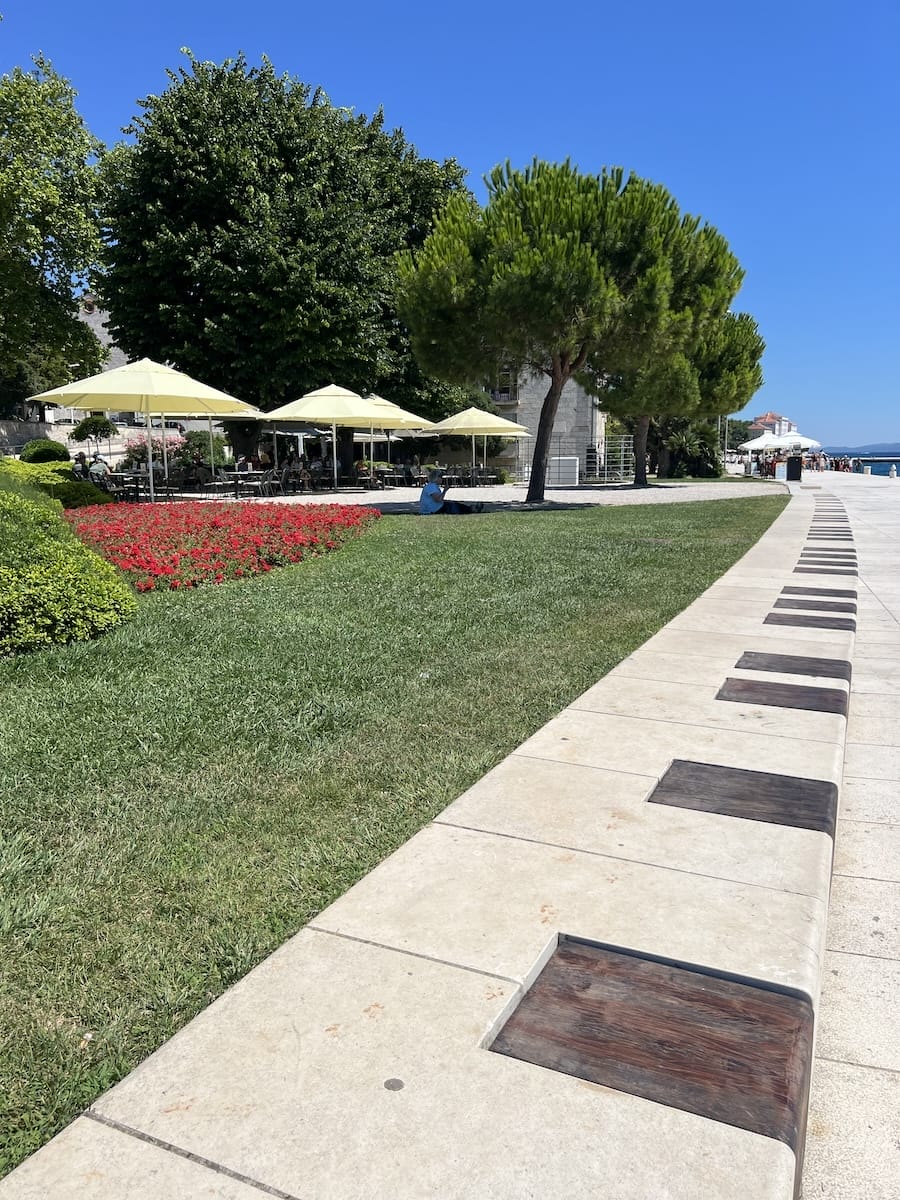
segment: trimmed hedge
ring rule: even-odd
[[[89,481],[83,480],[61,480],[57,482],[41,482],[39,486],[56,500],[60,501],[64,509],[70,509],[89,506],[115,503],[115,497]]]
[[[61,462],[70,462],[70,454],[67,448],[56,440],[39,438],[32,440],[25,444],[20,453],[20,459],[27,463],[35,463],[56,461]]]
[[[114,502],[114,497],[89,481],[76,479],[68,462],[27,463],[10,458],[1,458],[0,463],[0,487],[36,498],[36,491],[47,494],[60,501],[66,509]]]
[[[131,617],[136,609],[135,597],[113,568],[76,539],[62,519],[59,502],[29,499],[13,491],[0,488],[0,654],[18,653],[95,637]]]

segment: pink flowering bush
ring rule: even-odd
[[[362,531],[380,515],[375,509],[346,505],[211,504],[186,502],[166,505],[140,504],[88,507],[65,513],[80,540],[122,571],[140,592],[186,588],[264,573],[275,567],[299,562],[305,557],[338,548],[345,539]]]

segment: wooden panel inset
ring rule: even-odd
[[[795,1151],[800,1172],[811,1061],[813,1021],[811,1002],[804,996],[609,947],[599,946],[564,937],[491,1046],[491,1051],[782,1141]]]
[[[845,569],[834,567],[833,568],[815,567],[795,567],[792,573],[804,573],[838,575],[858,576],[858,570]]]
[[[824,558],[814,555],[802,554],[798,561],[798,565],[809,566],[819,566],[845,568],[855,568],[859,566],[858,561],[854,558]]]
[[[767,615],[764,624],[851,631],[856,631],[856,621],[852,618],[811,614],[774,612]]]
[[[832,588],[827,586],[815,587],[785,586],[782,590],[782,594],[801,595],[822,595],[857,598],[858,594],[857,590],[851,589]]]
[[[746,770],[675,759],[647,801],[746,819],[816,830],[834,836],[838,791],[834,783],[752,770]]]
[[[852,670],[850,662],[846,660],[815,657],[788,655],[752,651],[744,653],[735,665],[737,669],[775,672],[785,674],[796,674],[838,679],[850,682]]]
[[[846,717],[848,704],[847,693],[840,689],[826,687],[740,679],[728,677],[718,692],[716,698],[725,701],[832,713]]]
[[[787,597],[789,598],[778,598],[775,602],[775,609],[810,610],[850,613],[855,614],[858,606],[852,601],[813,600]]]

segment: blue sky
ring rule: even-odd
[[[42,51],[78,90],[78,107],[95,136],[111,144],[138,109],[137,99],[166,87],[166,71],[182,64],[181,46],[215,62],[243,51],[252,65],[267,54],[277,69],[324,88],[333,102],[369,114],[380,106],[425,156],[454,157],[469,171],[469,185],[483,198],[482,176],[498,162],[571,158],[585,172],[619,164],[667,186],[685,211],[697,212],[725,234],[747,273],[736,307],[754,314],[766,339],[765,385],[742,415],[777,410],[826,444],[900,441],[900,247],[898,127],[900,123],[900,6],[895,1],[761,0],[738,6],[710,0],[619,2],[576,0],[557,6],[525,0],[457,0],[456,4],[391,3],[200,0],[74,4],[69,0],[0,0],[0,73]]]

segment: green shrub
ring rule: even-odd
[[[97,636],[132,616],[137,606],[132,592],[111,566],[79,542],[62,519],[59,502],[28,499],[4,487],[0,491],[0,654],[18,653]]]
[[[17,492],[34,500],[46,492],[52,492],[52,487],[62,481],[73,481],[74,475],[70,462],[52,461],[54,462],[30,463],[8,457],[0,459],[0,489]]]
[[[60,501],[64,509],[69,509],[93,505],[114,503],[115,499],[110,493],[85,480],[60,480],[56,481],[42,481],[38,486],[54,498]]]
[[[62,444],[51,439],[34,439],[25,444],[20,453],[20,459],[27,463],[38,463],[55,461],[60,462],[70,462],[70,455],[68,449]]]

